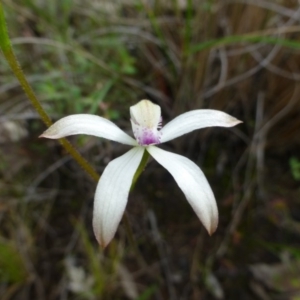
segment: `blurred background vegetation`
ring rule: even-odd
[[[93,200],[96,183],[70,158],[56,141],[37,139],[45,128],[1,55],[0,64],[0,300],[25,299],[133,299],[137,300],[156,299],[192,300],[205,299],[283,299],[300,300],[300,155],[300,2],[295,0],[85,0],[2,0],[14,49],[22,67],[42,104],[53,120],[75,113],[94,113],[112,120],[131,134],[129,107],[142,99],[149,99],[161,106],[165,123],[179,114],[192,109],[209,108],[222,110],[245,122],[233,129],[211,128],[198,131],[163,145],[165,149],[187,156],[202,168],[216,196],[220,214],[220,223],[215,235],[209,237],[170,175],[154,161],[148,165],[130,196],[124,219],[113,242],[104,251],[100,249],[93,235],[91,223]],[[101,174],[108,162],[126,151],[126,146],[93,137],[80,136],[69,138],[82,154]]]

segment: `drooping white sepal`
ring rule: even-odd
[[[199,129],[207,127],[217,126],[224,127],[231,127],[243,122],[221,111],[208,109],[202,109],[200,110],[195,110],[188,112],[182,114],[177,117],[165,125],[160,131],[162,135],[161,140],[160,138],[161,143],[166,142],[193,131]]]
[[[143,146],[156,144],[160,144],[160,138],[161,134],[158,130],[161,124],[161,108],[157,105],[148,100],[142,100],[135,105],[130,107],[130,112],[132,128],[135,137],[138,143]]]
[[[197,165],[185,157],[166,151],[154,146],[150,146],[146,149],[154,159],[171,173],[178,185],[185,195],[188,201],[210,235],[216,230],[218,223],[218,211],[215,198],[210,186],[204,174]]]
[[[56,122],[45,131],[40,137],[43,137],[51,139],[56,139],[77,134],[83,134],[92,135],[98,137],[104,138],[128,145],[136,146],[137,142],[131,137],[119,128],[119,127],[109,120],[106,119],[99,116],[87,114],[77,114],[68,116],[61,119]]]
[[[123,215],[127,202],[129,192],[134,175],[140,163],[145,150],[141,147],[135,147],[126,153],[110,162],[105,169],[98,183],[95,194],[93,216],[93,228],[97,240],[102,247],[106,247],[114,236]]]

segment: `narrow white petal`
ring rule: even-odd
[[[116,125],[112,122],[106,119],[99,116],[86,114],[77,114],[68,116],[61,119],[56,122],[43,133],[40,137],[43,137],[51,139],[57,139],[68,136],[73,135],[80,134],[84,134],[91,135],[119,142],[124,144],[136,146],[137,142],[123,131]]]
[[[207,230],[211,234],[216,230],[218,223],[218,211],[214,195],[203,173],[197,165],[185,157],[161,149],[154,146],[148,146],[147,150],[155,160],[169,171],[185,195],[188,201]]]
[[[207,127],[215,126],[226,127],[231,127],[243,122],[221,111],[208,109],[202,109],[200,110],[195,110],[188,112],[182,114],[177,117],[164,126],[160,131],[162,135],[161,139],[161,143],[166,142],[173,139],[193,131],[199,129]]]
[[[134,175],[142,159],[144,148],[140,147],[135,147],[123,155],[111,161],[105,169],[100,179],[96,189],[94,202],[93,221],[93,227],[96,238],[100,245],[105,248],[114,236],[123,214],[127,203],[128,195]]]

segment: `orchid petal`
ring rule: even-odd
[[[161,108],[157,105],[148,100],[142,100],[135,105],[130,107],[131,122],[134,135],[138,143],[143,146],[148,145],[156,144],[160,143],[160,139],[161,135],[158,129],[161,125]]]
[[[68,136],[78,134],[84,134],[91,135],[115,141],[121,143],[129,145],[136,146],[137,142],[123,131],[116,125],[112,122],[106,119],[99,116],[87,114],[77,114],[68,116],[61,119],[56,122],[45,131],[40,137],[43,137],[53,139],[57,139]]]
[[[106,247],[114,236],[123,214],[126,206],[129,192],[134,175],[142,159],[144,148],[140,147],[135,147],[123,155],[110,162],[105,169],[100,179],[96,189],[95,195],[93,217],[93,228],[97,240],[102,247]]]
[[[157,128],[161,118],[161,110],[160,106],[155,104],[148,100],[142,100],[137,103],[137,104],[130,107],[130,114],[132,119],[136,122],[140,124],[141,126],[149,128]]]
[[[171,173],[178,185],[185,195],[188,201],[210,235],[216,230],[218,223],[218,211],[215,198],[210,186],[203,173],[197,165],[185,157],[163,150],[154,146],[148,146],[147,150],[154,159]]]
[[[226,127],[231,127],[243,122],[221,111],[208,109],[202,109],[200,110],[195,110],[188,112],[182,114],[177,117],[165,125],[160,131],[162,135],[161,139],[161,143],[166,142],[193,131],[199,129],[207,127],[215,126]]]

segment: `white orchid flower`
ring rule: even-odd
[[[149,153],[155,160],[169,171],[174,178],[207,231],[210,235],[216,230],[218,223],[218,211],[215,198],[210,186],[203,173],[197,165],[185,157],[163,150],[155,146],[173,139],[198,129],[214,126],[231,127],[242,122],[221,111],[206,109],[194,110],[180,115],[161,128],[161,107],[148,100],[143,100],[130,108],[130,112],[132,128],[135,140],[110,121],[99,116],[84,114],[71,115],[60,119],[40,136],[46,138],[57,139],[76,134],[86,134],[108,139],[134,147],[128,152],[110,162],[105,169],[97,186],[94,200],[93,227],[96,239],[103,248],[111,241],[115,234],[125,209],[132,181],[145,151]]]

